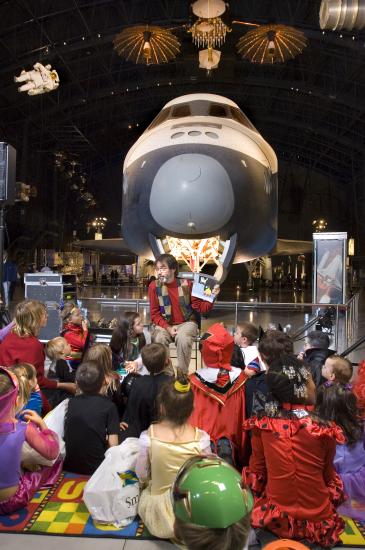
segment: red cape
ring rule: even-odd
[[[243,429],[243,424],[246,419],[245,414],[245,383],[247,379],[246,375],[242,372],[229,387],[229,389],[222,388],[214,384],[207,383],[195,374],[192,375],[190,379],[192,390],[194,394],[194,409],[189,421],[193,425],[207,432],[210,436],[212,441],[216,444],[219,438],[227,438],[231,443],[233,447],[235,463],[242,464],[245,452],[244,451],[248,435]]]

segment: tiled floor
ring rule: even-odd
[[[164,541],[147,541],[85,538],[49,536],[25,535],[18,535],[2,534],[0,537],[0,546],[5,550],[47,550],[51,548],[54,550],[146,550],[173,550],[177,548],[176,546]],[[258,550],[260,546],[250,546],[249,550]],[[344,548],[340,546],[332,550],[340,550]],[[238,548],[233,548],[229,550],[241,550]],[[346,550],[353,550],[350,546]]]
[[[0,534],[0,545],[3,550],[43,550],[52,548],[52,550],[147,550],[172,550],[177,547],[167,542],[159,541],[142,541],[114,539],[86,538],[37,535],[24,535]]]

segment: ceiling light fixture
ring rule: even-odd
[[[237,48],[240,55],[252,62],[263,64],[283,63],[289,59],[295,58],[307,46],[307,40],[304,33],[292,27],[276,24],[258,26],[241,37],[237,44]]]
[[[129,61],[139,64],[144,64],[148,65],[165,63],[175,58],[180,51],[180,41],[172,34],[170,30],[155,26],[144,25],[126,28],[114,38],[114,48],[119,55]]]
[[[220,17],[214,17],[216,18],[204,19],[199,19],[187,30],[192,36],[193,43],[199,47],[203,46],[204,48],[215,47],[220,47],[225,41],[227,32],[231,32],[231,29],[222,21]]]

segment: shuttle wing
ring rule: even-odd
[[[277,239],[276,245],[268,255],[270,256],[279,255],[296,255],[312,253],[313,249],[313,242],[311,241],[294,240],[284,239]]]
[[[127,246],[123,238],[109,238],[111,239],[92,240],[94,239],[87,240],[77,241],[72,244],[73,248],[95,251],[114,253],[115,255],[130,257],[132,263],[136,261],[136,256]]]
[[[127,246],[123,238],[109,238],[111,239],[93,240],[94,239],[78,241],[73,244],[73,248],[112,253],[121,256],[130,257],[132,262],[136,262],[136,255]],[[276,244],[268,256],[281,255],[296,255],[312,253],[313,247],[312,241],[282,239],[278,239]]]

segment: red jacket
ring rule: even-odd
[[[0,365],[7,367],[11,367],[18,363],[26,362],[31,364],[35,367],[37,374],[37,380],[40,388],[48,388],[52,389],[57,387],[57,382],[46,378],[44,372],[44,365],[45,357],[44,348],[41,342],[34,336],[27,336],[21,337],[11,331],[1,344],[0,347]]]
[[[82,326],[71,323],[66,323],[63,330],[62,334],[63,336],[71,346],[71,359],[81,359],[84,350],[88,335],[88,330],[83,330]]]
[[[148,294],[150,305],[150,315],[152,323],[166,329],[170,325],[160,312],[159,302],[156,289],[156,282],[152,281],[148,288]],[[172,283],[166,284],[168,289],[168,293],[171,303],[172,321],[171,325],[178,325],[185,322],[180,306],[179,301],[178,286],[175,278]],[[191,296],[191,305],[193,309],[201,313],[208,313],[213,307],[214,304]],[[192,281],[187,281],[191,292],[192,286]]]

